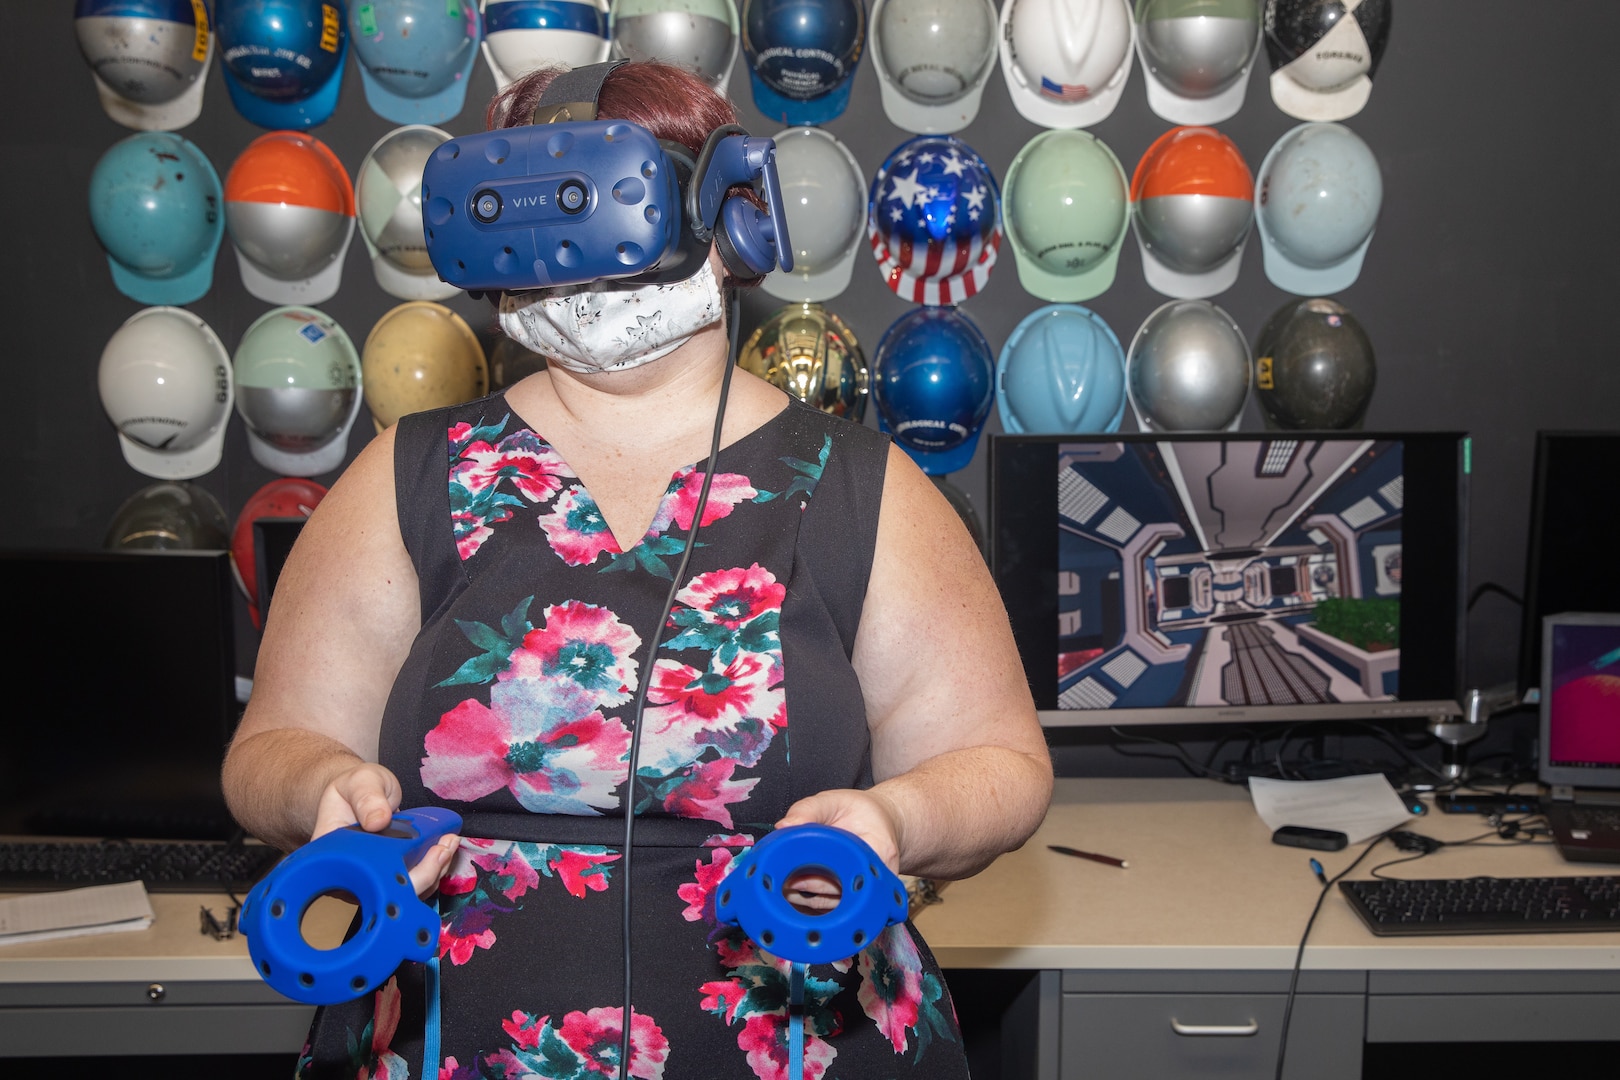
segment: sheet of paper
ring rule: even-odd
[[[1344,832],[1351,843],[1360,842],[1411,819],[1411,813],[1382,774],[1371,774],[1316,781],[1287,781],[1256,777],[1249,779],[1250,794],[1257,813],[1272,830],[1291,825]]]
[[[137,882],[95,886],[65,891],[27,894],[0,900],[0,945],[85,935],[143,929],[151,925],[154,916],[144,884]]]

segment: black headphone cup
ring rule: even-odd
[[[770,228],[770,218],[743,196],[734,194],[728,197],[722,205],[719,226],[716,230],[715,237],[724,265],[734,278],[757,279],[769,273],[777,261],[776,239]]]

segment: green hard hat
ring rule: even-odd
[[[347,333],[330,317],[314,308],[291,306],[271,309],[246,330],[234,356],[238,411],[248,427],[250,452],[261,465],[287,476],[313,476],[339,468],[346,453],[348,433],[361,404],[361,367],[359,355]]]
[[[1068,303],[1088,300],[1106,291],[1113,282],[1120,250],[1129,225],[1129,189],[1126,174],[1110,147],[1088,132],[1079,130],[1047,130],[1027,143],[1009,166],[1003,190],[1003,215],[1022,285],[1030,294],[1052,302]]]

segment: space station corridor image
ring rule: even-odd
[[[1059,707],[1065,709],[1314,704],[1392,699],[1398,690],[1403,480],[1400,442],[1268,438],[1267,439],[1064,444],[1058,454],[1058,529]]]

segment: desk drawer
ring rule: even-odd
[[[1272,1080],[1285,999],[1284,995],[1212,994],[1176,995],[1140,994],[1064,994],[1061,1005],[1060,1077],[1064,1080],[1172,1080],[1209,1077],[1225,1080]],[[1284,1075],[1289,1080],[1360,1080],[1365,1001],[1364,996],[1330,994],[1297,996],[1291,1021],[1290,1043],[1295,1049]]]

